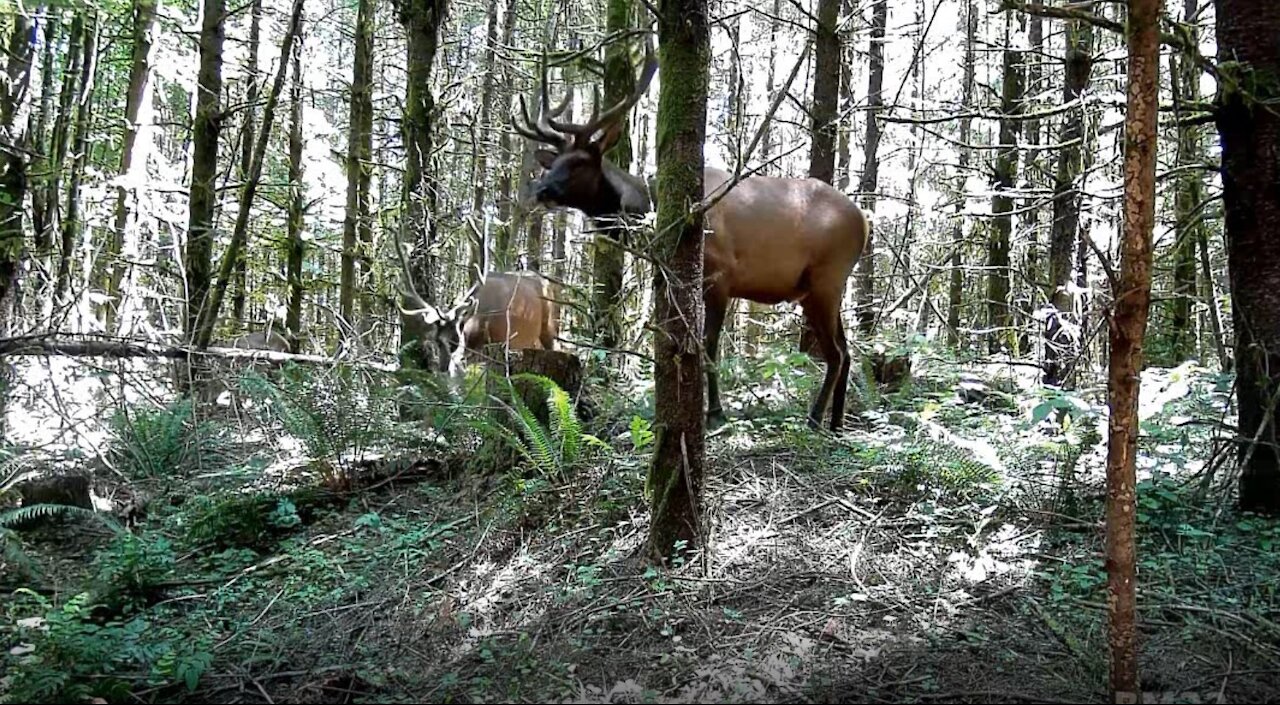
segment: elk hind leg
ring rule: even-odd
[[[846,346],[843,339],[843,331],[839,329],[838,302],[827,304],[812,298],[805,299],[804,311],[826,364],[826,369],[823,382],[810,407],[808,422],[810,428],[817,429],[837,389],[841,389],[840,406],[843,406],[843,385],[837,384],[841,372],[847,369],[848,362]],[[832,431],[838,431],[842,420],[839,416],[833,414],[832,423]]]
[[[728,306],[728,297],[720,294],[715,288],[710,288],[704,298],[706,332],[704,341],[707,358],[706,362],[707,396],[708,403],[706,424],[708,430],[719,427],[727,421],[721,405],[718,381],[718,353],[720,338]]]

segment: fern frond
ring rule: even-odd
[[[0,513],[0,528],[11,528],[32,520],[62,515],[68,515],[95,519],[114,529],[119,529],[118,524],[110,517],[99,513],[93,510],[75,506],[55,504],[34,504],[6,510]]]

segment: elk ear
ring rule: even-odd
[[[556,152],[544,149],[540,149],[535,152],[535,157],[538,163],[545,169],[551,169],[554,162],[558,156]]]

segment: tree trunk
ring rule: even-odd
[[[840,111],[847,123],[838,125],[836,186],[841,192],[846,191],[851,181],[851,166],[850,137],[855,121],[856,99],[852,85],[853,79],[852,67],[857,60],[852,21],[846,19],[846,26],[839,36],[840,52],[840,84],[839,97]],[[850,19],[855,11],[855,0],[842,0],[840,15]]]
[[[817,0],[815,56],[811,116],[811,127],[812,141],[808,176],[830,184],[835,184],[835,155],[840,77],[840,44],[837,28],[840,0]]]
[[[66,213],[61,225],[61,243],[54,298],[60,306],[66,304],[65,300],[70,284],[71,266],[82,226],[81,219],[81,185],[88,158],[88,140],[93,108],[93,93],[95,85],[98,24],[97,14],[93,11],[86,20],[83,31],[83,57],[79,88],[76,94],[77,108],[73,150],[73,161],[67,191]]]
[[[1059,140],[1061,147],[1056,168],[1050,241],[1049,272],[1046,294],[1053,307],[1045,327],[1045,363],[1043,380],[1046,385],[1062,385],[1074,355],[1075,342],[1083,333],[1077,328],[1074,334],[1069,332],[1073,308],[1073,297],[1068,288],[1072,267],[1073,250],[1079,237],[1080,179],[1083,169],[1081,146],[1084,138],[1084,106],[1076,106],[1065,116]],[[1064,104],[1079,100],[1089,83],[1092,63],[1092,26],[1085,22],[1070,22],[1067,28],[1067,46],[1065,53]]]
[[[48,222],[50,197],[53,192],[46,184],[51,180],[53,163],[50,157],[52,146],[46,139],[49,118],[52,113],[54,77],[56,72],[54,66],[55,48],[61,23],[61,13],[48,13],[44,28],[44,43],[41,62],[41,93],[39,110],[34,130],[29,137],[35,153],[31,161],[30,172],[35,178],[45,183],[38,183],[31,189],[32,203],[32,225],[36,253],[45,253],[51,246]]]
[[[7,149],[0,152],[0,335],[8,333],[11,323],[9,315],[12,293],[17,288],[19,265],[24,251],[23,216],[27,185],[27,155],[21,149]],[[18,118],[29,87],[33,54],[30,19],[24,12],[16,12],[11,20],[13,25],[7,44],[7,64],[5,68],[5,80],[0,89],[0,144],[20,146],[27,142]],[[6,392],[0,387],[0,431],[3,431],[3,414]]]
[[[596,343],[605,348],[618,348],[621,339],[623,310],[621,298],[625,261],[623,250],[616,241],[626,236],[622,228],[594,234],[592,245],[593,263],[592,326]],[[604,93],[604,104],[613,105],[625,99],[634,91],[635,78],[628,56],[628,46],[620,42],[614,42],[606,50]],[[626,31],[632,27],[632,2],[628,0],[608,0],[606,35]],[[632,165],[632,151],[629,115],[624,115],[621,121],[621,135],[607,156],[618,168],[628,172]]]
[[[1023,56],[1021,51],[1007,48],[1003,51],[1002,116],[999,129],[999,144],[1001,149],[995,162],[995,194],[992,199],[994,218],[988,243],[987,268],[987,293],[989,337],[989,350],[996,352],[1009,340],[1011,321],[1009,303],[1010,283],[1009,258],[1012,224],[1013,198],[1008,192],[1013,189],[1017,178],[1019,124],[1015,118],[1020,111],[1023,92]],[[1006,30],[1010,19],[1006,15]],[[1010,40],[1006,31],[1006,43]]]
[[[1228,252],[1228,265],[1234,327],[1240,476],[1239,503],[1243,510],[1280,514],[1280,436],[1277,432],[1276,411],[1280,388],[1280,237],[1280,190],[1280,116],[1263,105],[1280,99],[1274,77],[1280,76],[1280,46],[1273,40],[1280,35],[1280,4],[1262,0],[1217,0],[1217,36],[1219,64],[1231,66],[1232,80],[1250,86],[1250,91],[1223,90],[1217,119],[1222,147],[1223,198]]]
[[[1175,195],[1175,213],[1176,233],[1174,251],[1174,279],[1171,311],[1169,357],[1176,364],[1194,354],[1196,343],[1192,320],[1192,308],[1196,293],[1197,244],[1204,226],[1202,212],[1204,196],[1204,183],[1198,167],[1204,159],[1201,137],[1201,126],[1183,122],[1178,125],[1177,164],[1183,168],[1178,177]],[[1170,53],[1171,84],[1176,108],[1188,102],[1200,102],[1199,88],[1200,68],[1191,58]],[[1199,37],[1197,22],[1199,0],[1184,0],[1185,37],[1197,47]]]
[[[659,23],[659,60],[666,76],[660,88],[657,135],[657,215],[653,250],[657,267],[654,276],[655,367],[655,445],[646,485],[652,504],[648,549],[651,560],[664,563],[682,549],[698,545],[701,488],[705,453],[704,421],[703,306],[703,212],[696,206],[702,199],[710,45],[707,0],[661,0]]]
[[[473,184],[473,196],[469,234],[471,247],[467,281],[469,287],[479,282],[489,268],[486,234],[488,229],[487,218],[484,212],[489,181],[488,162],[490,143],[492,105],[497,87],[497,60],[499,0],[489,0],[488,13],[485,67],[481,90],[481,103],[477,129],[475,135],[475,172]]]
[[[262,128],[257,134],[249,170],[242,188],[236,221],[230,242],[219,267],[217,280],[210,289],[206,305],[201,308],[194,345],[200,349],[207,347],[211,342],[227,287],[248,237],[248,228],[251,210],[259,182],[266,150],[274,123],[274,115],[283,86],[293,48],[301,29],[304,0],[295,0],[291,14],[291,20],[283,41],[279,66],[263,112]]]
[[[888,16],[888,0],[873,0],[874,4],[871,36],[869,44],[870,66],[864,151],[864,166],[858,189],[863,194],[862,207],[869,213],[874,213],[877,198],[878,180],[878,149],[881,133],[878,116],[883,106],[882,90],[884,71],[884,51],[883,46]],[[876,236],[872,234],[867,240],[858,264],[857,285],[857,314],[860,330],[865,334],[870,334],[875,321],[874,298],[874,253]]]
[[[433,255],[428,254],[437,237],[437,220],[435,216],[435,182],[430,167],[433,145],[434,100],[430,87],[432,68],[439,43],[439,34],[447,9],[447,0],[397,0],[397,8],[407,36],[407,91],[403,120],[404,142],[408,151],[403,186],[402,240],[413,239],[416,243],[411,259],[413,287],[429,303],[434,305],[436,268]],[[402,315],[402,347],[421,339],[425,332],[420,316]],[[410,348],[416,352],[406,354],[401,363],[411,366],[431,368],[434,361],[427,358],[430,346]]]
[[[347,157],[346,161],[347,191],[346,209],[343,226],[343,244],[341,257],[339,311],[343,324],[342,335],[349,335],[355,326],[355,300],[357,290],[364,291],[370,271],[369,260],[372,236],[372,224],[370,216],[370,201],[373,117],[372,93],[373,39],[376,0],[359,0],[357,13],[353,78],[351,86]],[[357,261],[360,269],[360,282],[356,279]],[[300,281],[297,286],[300,297]]]
[[[304,290],[302,271],[305,254],[305,244],[302,236],[304,221],[305,198],[303,156],[304,139],[303,130],[303,82],[301,76],[301,45],[293,51],[293,78],[290,97],[289,173],[290,192],[287,229],[288,251],[286,273],[288,292],[286,323],[291,350],[295,354],[300,351],[302,335],[302,305]],[[362,227],[367,227],[367,210],[361,210]],[[363,177],[367,196],[368,178],[366,173]],[[359,166],[364,172],[364,163]]]
[[[200,42],[200,64],[195,114],[192,130],[193,146],[188,233],[184,264],[186,271],[187,291],[184,327],[189,343],[196,341],[201,310],[206,306],[212,272],[212,251],[217,199],[216,185],[219,137],[222,119],[221,110],[222,72],[226,0],[203,0],[203,15]]]
[[[1110,411],[1107,474],[1106,535],[1110,628],[1112,702],[1136,702],[1140,696],[1137,663],[1135,545],[1136,479],[1135,468],[1138,434],[1138,404],[1143,355],[1143,343],[1149,308],[1156,193],[1155,185],[1159,70],[1159,0],[1131,0],[1128,21],[1128,80],[1124,164],[1124,222],[1119,285],[1113,293],[1114,311],[1110,331],[1109,396]]]
[[[1039,223],[1041,209],[1038,204],[1040,196],[1035,192],[1041,184],[1043,171],[1039,163],[1042,121],[1036,117],[1025,121],[1025,140],[1029,147],[1023,172],[1031,192],[1023,201],[1024,214],[1022,228],[1027,234],[1027,244],[1024,257],[1025,281],[1030,285],[1025,287],[1026,295],[1017,297],[1026,304],[1020,305],[1018,312],[1019,317],[1018,350],[1025,354],[1030,348],[1030,336],[1033,329],[1033,313],[1039,305],[1043,273],[1041,263],[1045,256],[1042,250]],[[1042,91],[1043,35],[1043,16],[1031,15],[1028,20],[1030,25],[1029,36],[1030,50],[1025,56],[1026,85],[1023,93],[1028,96],[1036,96]]]
[[[238,169],[241,184],[245,184],[252,160],[252,151],[255,140],[257,113],[257,104],[259,100],[259,57],[262,9],[262,0],[253,0],[251,7],[251,22],[248,52],[246,104],[241,141],[241,151]],[[234,266],[234,278],[232,302],[232,317],[242,329],[246,325],[245,312],[247,281],[247,247],[241,250]]]
[[[771,105],[775,98],[778,37],[781,13],[781,0],[773,0],[772,11],[769,22],[769,57],[766,72],[766,95]],[[748,301],[746,335],[748,345],[753,355],[758,354],[764,332],[764,327],[761,320],[770,307],[757,302]],[[779,171],[772,161],[776,147],[774,123],[771,119],[766,125],[761,145],[763,166],[761,172],[765,175],[774,175]]]
[[[971,151],[969,147],[972,120],[968,113],[972,110],[975,76],[975,42],[977,31],[977,11],[973,0],[964,0],[965,44],[962,110],[965,116],[961,118],[959,129],[960,150],[959,159],[959,174],[957,188],[956,222],[953,227],[948,304],[948,345],[953,348],[960,348],[960,313],[963,302],[964,275],[963,266],[964,240],[964,218],[960,217],[965,209],[966,187],[971,161]]]
[[[516,216],[517,206],[513,197],[513,174],[518,168],[518,161],[521,155],[516,153],[512,146],[512,136],[509,130],[502,129],[499,139],[499,152],[502,163],[499,170],[497,199],[499,224],[495,231],[494,245],[492,254],[494,270],[501,271],[510,267],[513,259],[512,236],[519,220]],[[505,64],[500,88],[501,102],[504,112],[511,109],[517,77],[510,64]],[[501,46],[508,47],[513,44],[518,0],[508,0],[505,9]],[[530,143],[529,147],[536,147]]]
[[[75,94],[81,71],[84,36],[84,19],[80,12],[75,12],[70,29],[69,42],[59,95],[59,107],[53,130],[51,156],[44,179],[44,212],[36,217],[39,227],[34,235],[37,253],[47,271],[53,248],[53,235],[58,229],[64,165],[69,146]]]
[[[161,0],[139,0],[134,9],[131,65],[126,99],[124,132],[118,174],[120,182],[117,188],[114,220],[107,253],[97,259],[103,268],[110,267],[104,288],[109,300],[106,307],[106,327],[108,331],[114,330],[122,301],[122,284],[128,267],[123,258],[125,241],[128,236],[138,197],[138,190],[146,180],[146,152],[135,154],[141,113],[151,96],[149,89],[154,26]],[[135,170],[135,155],[139,167]]]

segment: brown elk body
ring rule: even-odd
[[[824,381],[809,410],[809,424],[818,427],[830,404],[832,431],[842,426],[850,363],[841,306],[847,281],[870,235],[868,219],[850,198],[821,180],[751,176],[734,184],[728,171],[709,167],[704,170],[704,197],[711,205],[705,213],[704,271],[705,345],[707,354],[708,420],[712,427],[723,422],[716,367],[720,335],[731,299],[741,298],[764,304],[799,302],[818,350],[827,367]],[[604,229],[617,228],[617,220],[648,212],[653,206],[645,181],[619,169],[602,156],[619,137],[622,116],[641,98],[658,65],[651,52],[633,95],[582,125],[556,121],[569,101],[549,107],[544,66],[541,114],[535,123],[522,101],[523,125],[513,120],[516,131],[531,140],[553,146],[553,150],[540,150],[537,158],[546,171],[532,187],[534,197],[544,204],[578,209]]]
[[[429,304],[415,291],[404,251],[396,243],[407,286],[402,295],[411,308],[404,308],[406,313],[423,317],[431,340],[422,341],[423,345],[437,345],[436,361],[440,372],[456,371],[457,363],[466,357],[481,357],[488,346],[499,345],[509,349],[541,348],[552,351],[558,333],[559,307],[557,303],[558,287],[552,282],[536,272],[491,272],[485,275],[460,304],[449,310],[443,311]]]

